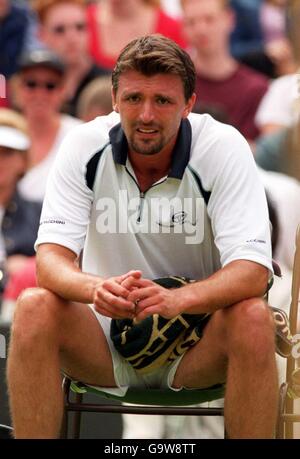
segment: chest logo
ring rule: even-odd
[[[170,217],[170,221],[166,222],[158,221],[157,224],[162,227],[169,227],[171,228],[176,226],[174,225],[183,225],[187,223],[191,224],[192,226],[196,226],[197,220],[191,221],[188,218],[188,213],[184,211],[180,211],[180,212],[173,213]]]

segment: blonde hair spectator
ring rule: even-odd
[[[27,123],[24,117],[19,113],[11,109],[5,108],[0,108],[0,126],[2,126],[11,127],[16,129],[27,135]]]
[[[90,82],[82,92],[79,99],[77,107],[77,114],[78,118],[86,122],[87,122],[93,119],[97,116],[109,114],[112,110],[111,83],[111,77],[107,76],[108,77],[101,77],[97,78]]]

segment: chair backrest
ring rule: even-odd
[[[292,336],[296,336],[299,331],[299,302],[300,280],[300,224],[297,229],[296,236],[296,248],[294,258],[293,271],[291,293],[291,300],[289,316],[290,328]],[[297,367],[297,361],[293,352],[292,355],[287,359],[286,380],[291,387],[293,383],[293,375]]]
[[[295,422],[300,423],[300,415],[295,414],[295,398],[300,398],[300,369],[297,365],[297,357],[293,351],[287,359],[286,376],[286,380],[280,388],[279,413],[277,431],[277,438],[293,438],[294,430],[293,425]],[[296,245],[294,259],[291,292],[291,300],[289,316],[290,328],[292,337],[298,337],[299,329],[299,304],[300,282],[300,226],[299,224],[296,234]],[[293,342],[297,344],[298,339]]]
[[[297,334],[298,324],[298,318],[299,310],[298,303],[299,299],[300,279],[300,224],[297,229],[296,238],[296,248],[294,258],[293,272],[292,283],[292,288],[291,292],[292,294],[289,317],[291,333],[294,335]]]

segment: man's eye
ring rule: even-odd
[[[165,98],[158,98],[157,101],[157,103],[161,105],[165,105],[171,102],[167,99]]]
[[[130,96],[128,96],[127,99],[127,101],[134,103],[139,101],[140,98],[138,97],[140,96],[134,95]]]

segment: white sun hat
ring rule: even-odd
[[[20,130],[16,128],[0,125],[0,146],[22,151],[28,150],[30,146],[30,141],[28,136]]]

